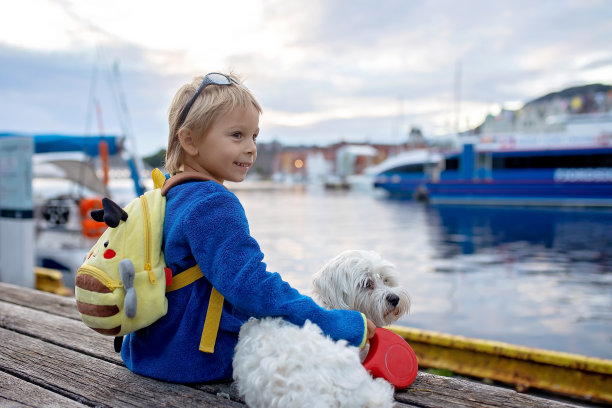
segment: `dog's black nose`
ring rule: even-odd
[[[398,304],[400,299],[398,295],[394,294],[388,294],[386,297],[386,301],[391,305],[394,307]]]

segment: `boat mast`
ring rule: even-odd
[[[97,63],[93,67],[87,104],[85,130],[85,135],[91,135],[92,112],[94,112],[97,120],[98,128],[98,133],[100,137],[104,137],[104,130],[101,104],[96,96],[97,78],[98,74]],[[110,191],[108,188],[108,146],[105,141],[101,141],[99,147],[99,152],[102,166],[102,170],[104,174],[104,195],[110,197]],[[81,192],[85,183],[83,181],[76,184],[79,191],[79,196],[83,196]],[[80,172],[81,178],[84,177],[85,172],[84,170]],[[106,156],[102,153],[102,149],[106,151]],[[82,151],[85,153],[85,146]],[[102,144],[106,144],[106,146],[102,146]]]
[[[119,111],[120,122],[127,141],[131,144],[128,150],[131,156],[127,160],[134,183],[135,191],[137,196],[144,194],[144,188],[140,179],[140,175],[143,168],[142,162],[140,158],[137,154],[136,140],[133,132],[128,108],[124,91],[122,86],[119,69],[119,64],[117,60],[113,63],[112,72],[113,76],[111,78],[112,89],[115,94],[117,100],[120,108]]]
[[[459,134],[459,126],[461,111],[461,61],[457,60],[455,65],[454,90],[454,130],[456,134]]]
[[[104,49],[98,46],[97,61],[93,70],[88,105],[89,103],[86,122],[86,133],[90,132],[92,119],[90,109],[93,108],[98,116],[99,126],[101,133],[102,131],[99,112],[100,106],[95,96],[98,73],[98,65],[102,64],[104,73],[108,82],[111,94],[116,111],[120,127],[128,146],[124,146],[124,155],[129,157],[122,157],[128,165],[134,185],[134,190],[137,197],[144,193],[144,188],[140,178],[141,171],[143,168],[142,161],[137,155],[136,143],[130,120],[126,99],[121,83],[118,63],[116,60],[110,67],[106,63],[107,59],[104,54]]]

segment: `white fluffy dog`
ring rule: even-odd
[[[233,361],[234,378],[239,392],[249,407],[392,407],[394,403],[393,387],[382,379],[373,379],[362,366],[358,348],[349,346],[346,341],[334,341],[323,334],[319,327],[308,321],[302,328],[278,318],[259,319],[250,319],[241,329]],[[331,260],[314,276],[312,298],[323,307],[330,309],[350,309],[362,312],[379,327],[392,323],[409,310],[410,304],[407,292],[398,285],[394,266],[380,257],[376,252],[352,250],[343,252]]]

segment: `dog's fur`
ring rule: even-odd
[[[393,407],[393,387],[383,379],[373,379],[362,366],[358,348],[349,346],[344,340],[335,342],[320,331],[319,327],[308,321],[303,327],[298,327],[279,318],[266,318],[261,320],[250,319],[241,329],[233,361],[234,378],[239,391],[249,407]],[[410,303],[407,292],[398,285],[394,266],[380,257],[376,252],[355,250],[343,252],[331,260],[314,276],[312,298],[319,304],[328,309],[346,309],[357,310],[363,313],[378,326],[388,325],[409,311]]]

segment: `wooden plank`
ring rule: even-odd
[[[557,401],[520,393],[514,390],[500,387],[490,386],[463,379],[443,377],[419,372],[416,380],[409,388],[395,395],[396,400],[405,403],[409,403],[423,408],[452,407],[460,408],[471,407],[538,408],[560,408],[579,407],[579,405]]]
[[[33,289],[27,288],[5,283],[0,283],[0,299],[12,303],[58,315],[80,320],[80,316],[76,308],[76,303],[74,297],[65,297]]]
[[[167,383],[136,375],[123,366],[104,361],[33,338],[0,328],[3,347],[0,357],[0,370],[76,401],[89,405],[114,407],[133,406],[137,407],[168,406],[189,407],[193,406],[228,407],[237,407],[245,405],[183,385]]]
[[[36,407],[57,408],[72,408],[87,407],[85,405],[67,398],[61,395],[22,380],[0,371],[0,406],[5,407]]]
[[[113,340],[111,336],[103,336],[85,326],[82,322],[56,315],[52,315],[36,310],[13,304],[8,304],[0,301],[0,327],[36,338],[110,362],[120,365],[124,365],[119,354],[113,350]],[[232,383],[213,383],[198,385],[194,387],[213,395],[228,395],[232,401],[245,402],[239,395]]]
[[[0,327],[48,342],[111,362],[122,363],[119,354],[114,352],[113,345],[113,338],[109,336],[103,336],[87,327],[84,323],[70,318],[46,313],[38,310],[0,301]]]

